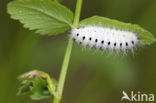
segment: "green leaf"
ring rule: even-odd
[[[37,33],[44,34],[52,35],[59,34],[64,32],[71,27],[73,19],[73,13],[68,9],[62,5],[56,2],[54,2],[50,0],[15,0],[17,1],[10,2],[8,5],[8,13],[12,16],[10,17],[16,20],[20,20],[19,21],[24,24],[24,27],[28,28],[31,30],[36,30]]]
[[[23,80],[22,83],[22,85],[19,89],[17,95],[24,95],[29,93],[30,91],[30,87],[32,83],[32,81],[30,80]]]
[[[137,34],[138,36],[139,34],[139,38],[141,41],[141,45],[150,44],[156,41],[156,40],[151,33],[146,30],[142,28],[138,25],[134,24],[126,23],[115,20],[110,19],[108,18],[96,16],[95,16],[88,18],[81,21],[79,25],[79,27],[94,26],[103,27],[114,28],[120,30],[124,30],[133,32]]]
[[[47,85],[47,84],[46,80],[44,80],[40,77],[36,77],[34,81],[33,82],[33,87],[32,85],[31,90],[32,94],[30,96],[33,100],[37,100],[44,99],[48,98],[52,96],[48,90]]]
[[[30,99],[38,100],[48,98],[52,96],[52,95],[56,96],[55,90],[56,88],[57,83],[54,79],[50,78],[50,76],[48,74],[41,71],[34,70],[32,71],[31,71],[27,73],[21,75],[17,78],[23,83],[21,83],[22,85],[19,90],[17,94],[19,95],[24,94],[24,95],[26,94],[32,98]]]

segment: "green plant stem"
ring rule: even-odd
[[[54,99],[53,103],[59,103],[61,99],[64,85],[66,77],[68,66],[71,55],[72,48],[73,44],[73,40],[71,39],[69,39],[66,51],[63,63],[61,70],[61,71],[58,84],[57,91],[56,90],[57,97],[54,97]]]
[[[73,41],[74,40],[70,39],[69,40],[66,51],[62,66],[60,75],[57,90],[56,88],[56,92],[57,96],[54,96],[54,100],[53,103],[60,103],[62,96],[62,94],[63,90],[66,77],[68,67],[70,58],[71,57],[71,53],[73,45]],[[76,7],[74,20],[73,24],[74,28],[77,28],[78,26],[80,15],[81,11],[82,3],[83,0],[77,0],[77,2]]]
[[[83,0],[77,0],[77,2],[75,12],[74,23],[73,21],[74,28],[78,28],[79,21],[81,12],[82,4]]]

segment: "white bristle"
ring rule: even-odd
[[[120,50],[124,51],[129,50],[133,50],[133,48],[137,45],[139,40],[138,39],[137,34],[134,33],[129,31],[125,31],[113,29],[100,27],[96,27],[90,26],[91,27],[87,27],[76,29],[72,29],[70,37],[76,40],[75,41],[85,46],[88,46],[93,47],[93,46],[98,49],[101,48],[104,50],[108,49],[112,51],[113,50],[120,51]]]

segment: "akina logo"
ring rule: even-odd
[[[130,94],[127,94],[124,90],[122,93],[123,95],[121,99],[121,101],[127,100],[130,101],[141,102],[139,101],[144,102],[142,101],[146,102],[150,101],[148,102],[154,102],[155,101],[155,97],[154,94],[150,93],[152,94],[148,94],[142,93],[139,91],[135,93],[134,91],[131,91]]]

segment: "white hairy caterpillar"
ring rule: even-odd
[[[72,29],[70,37],[73,39],[78,43],[82,44],[84,46],[94,47],[98,49],[100,49],[100,48],[104,50],[108,49],[109,50],[124,51],[129,50],[133,51],[133,50],[137,45],[139,42],[137,34],[133,32],[120,30],[113,29],[105,27],[99,27],[90,26],[86,27],[77,29]]]

